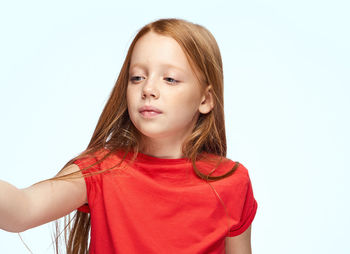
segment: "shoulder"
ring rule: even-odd
[[[232,163],[238,164],[236,171],[234,173],[235,176],[241,178],[243,180],[250,181],[249,173],[248,169],[244,166],[242,162],[241,162],[236,161]]]
[[[87,151],[81,152],[79,156],[78,155],[74,161],[83,162],[87,161],[85,162],[97,161],[101,160],[109,153],[111,153],[111,151],[105,148],[99,148],[98,150],[92,151],[86,154],[83,154]]]
[[[99,169],[100,167],[100,160],[103,159],[104,155],[108,153],[108,150],[104,148],[103,148],[96,151],[88,153],[84,155],[83,154],[85,153],[82,153],[73,160],[73,164],[77,165],[81,170],[91,166],[88,171],[94,171]]]
[[[107,169],[114,169],[119,168],[119,165],[121,165],[123,161],[123,154],[124,156],[123,150],[119,150],[113,151],[105,148],[101,148],[96,151],[90,153],[86,155],[76,159],[73,163],[77,164],[80,168],[90,167],[85,171],[89,172],[100,171],[102,171],[107,174],[110,170]],[[91,167],[88,166],[92,165]]]
[[[210,159],[208,160],[203,160],[203,164],[206,169],[206,171],[212,170],[213,167],[218,166],[217,167],[213,173],[212,176],[217,176],[225,174],[233,170],[235,171],[228,177],[231,179],[237,181],[245,182],[249,182],[250,181],[248,169],[242,163],[238,161],[234,161],[229,158],[225,157],[220,158],[220,156],[211,154],[206,155],[206,157]],[[218,165],[217,165],[217,162],[221,162]]]

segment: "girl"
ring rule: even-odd
[[[119,76],[99,120],[87,149],[67,163],[55,177],[42,181],[24,189],[18,189],[6,182],[0,181],[0,197],[0,228],[12,232],[21,232],[67,215],[68,219],[64,232],[69,235],[66,248],[67,253],[113,254],[120,253],[179,253],[186,254],[233,253],[246,254],[251,253],[251,224],[256,214],[257,206],[248,172],[243,165],[226,158],[226,143],[223,102],[223,75],[221,55],[213,35],[204,27],[181,19],[160,19],[143,27],[132,41]],[[75,216],[70,220],[70,213],[76,210]],[[58,242],[56,237],[56,253],[58,253]]]

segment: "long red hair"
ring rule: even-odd
[[[93,164],[99,163],[119,148],[126,151],[125,155],[130,151],[134,152],[135,158],[140,148],[139,142],[141,135],[130,120],[127,109],[126,94],[131,56],[136,43],[146,33],[151,32],[170,37],[176,40],[184,52],[194,73],[200,73],[197,77],[201,84],[203,90],[211,83],[214,102],[214,107],[209,113],[200,115],[191,135],[186,139],[182,146],[183,157],[190,158],[196,175],[207,182],[219,180],[229,176],[236,170],[238,163],[225,174],[218,176],[210,176],[213,172],[212,170],[208,175],[201,172],[195,165],[196,160],[200,158],[202,152],[213,154],[218,158],[217,165],[226,157],[226,140],[224,114],[223,73],[222,61],[220,51],[216,41],[212,34],[203,26],[181,19],[170,18],[157,20],[146,25],[138,31],[129,48],[119,75],[108,100],[100,116],[96,127],[87,148],[81,153],[69,161],[62,169],[72,164],[77,159],[92,155],[101,149],[105,149],[109,151],[102,159]],[[67,254],[88,254],[88,248],[90,229],[90,214],[76,211],[74,217],[70,219],[70,214],[64,217],[64,231]],[[55,251],[59,252],[58,239],[60,235],[58,221],[56,221]],[[64,176],[56,176],[44,181],[72,178],[75,173]]]

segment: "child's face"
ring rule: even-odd
[[[131,120],[137,129],[144,135],[150,138],[164,138],[182,140],[190,134],[198,118],[200,111],[200,105],[203,98],[200,91],[200,84],[192,70],[184,52],[178,43],[171,37],[163,36],[150,32],[139,39],[134,48],[131,58],[127,91],[127,103],[129,115]],[[162,112],[155,115],[149,112],[140,113],[140,108],[147,105],[154,106]]]

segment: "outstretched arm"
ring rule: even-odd
[[[243,233],[237,236],[233,237],[226,237],[225,244],[225,253],[228,254],[250,254],[252,253],[251,246],[251,224]]]
[[[0,180],[0,229],[12,232],[21,232],[26,230],[49,222],[60,218],[68,214],[87,202],[87,195],[85,182],[83,177],[74,179],[48,181],[42,182],[23,189],[19,189],[9,183]],[[57,176],[64,175],[78,171],[80,171],[78,165],[72,164],[61,171]],[[83,175],[79,173],[81,177]]]

